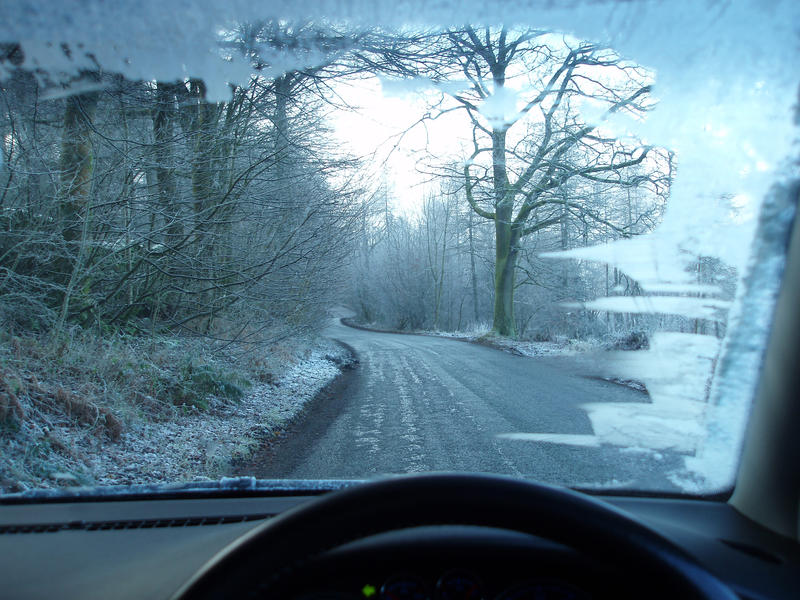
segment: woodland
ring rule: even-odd
[[[350,306],[360,323],[391,330],[470,332],[501,338],[546,341],[583,339],[626,349],[643,348],[656,328],[723,337],[721,322],[670,315],[605,312],[583,306],[595,298],[642,295],[637,283],[612,266],[582,260],[553,258],[550,254],[646,234],[660,223],[680,160],[669,150],[614,131],[615,118],[644,119],[655,106],[653,74],[603,46],[539,30],[471,27],[424,31],[353,30],[329,23],[268,21],[240,25],[220,34],[219,56],[246,58],[252,73],[247,83],[230,84],[226,101],[210,99],[202,79],[133,81],[98,68],[65,82],[26,63],[24,48],[13,43],[0,46],[0,60],[8,75],[0,84],[0,343],[2,347],[0,420],[13,430],[25,417],[23,397],[46,412],[56,406],[112,422],[107,405],[154,411],[149,404],[205,407],[208,396],[240,397],[248,381],[270,381],[312,346],[334,305]],[[413,212],[397,210],[395,195],[402,181],[390,181],[371,156],[355,156],[332,135],[331,114],[359,109],[344,102],[337,90],[345,82],[376,77],[426,88],[427,109],[409,129],[456,112],[463,115],[462,140],[451,155],[424,154],[416,168],[428,178]],[[736,274],[718,259],[700,257],[692,267],[696,282],[732,295]],[[278,57],[307,57],[288,69],[277,68]],[[63,45],[65,58],[82,50]]]

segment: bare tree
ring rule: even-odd
[[[466,82],[461,91],[447,91],[450,102],[439,102],[430,115],[460,109],[469,117],[472,150],[458,175],[463,178],[467,202],[477,215],[495,224],[495,262],[493,328],[499,335],[514,336],[514,291],[522,238],[560,223],[566,210],[606,227],[622,229],[577,200],[565,198],[561,190],[569,180],[578,179],[619,186],[632,186],[661,183],[660,151],[632,140],[622,141],[608,134],[600,125],[582,121],[577,110],[587,99],[602,107],[599,123],[619,112],[637,117],[650,107],[650,76],[644,69],[627,62],[608,49],[594,44],[559,38],[542,31],[466,27],[414,38],[412,43],[425,45],[422,59],[415,61],[390,48],[380,66],[402,75],[425,76],[440,84],[458,78]]]
[[[266,340],[317,326],[331,297],[337,293],[336,272],[345,265],[360,221],[359,189],[352,174],[357,164],[332,144],[324,123],[327,104],[319,99],[323,67],[295,72],[253,76],[247,85],[232,88],[229,101],[208,102],[203,81],[133,82],[113,75],[87,74],[95,89],[40,102],[41,81],[21,70],[0,85],[3,142],[0,280],[2,317],[8,326],[28,326],[34,314],[43,328],[72,323],[146,332],[166,329],[191,332],[231,340]],[[283,45],[300,33],[284,30]],[[264,67],[265,61],[253,54],[254,65]]]

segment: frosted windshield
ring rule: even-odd
[[[145,2],[20,2],[5,8],[0,30],[0,490],[185,482],[239,476],[273,479],[352,479],[431,470],[487,470],[587,489],[610,488],[703,494],[731,487],[777,296],[794,205],[787,188],[796,176],[799,8],[792,2],[574,2],[563,8],[549,2],[485,2],[174,3]]]

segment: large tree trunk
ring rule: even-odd
[[[514,299],[516,264],[519,252],[518,247],[520,235],[519,229],[513,226],[498,213],[498,218],[495,222],[496,238],[496,258],[495,263],[493,332],[508,337],[514,337],[516,334],[513,303]]]
[[[195,273],[206,280],[199,284],[200,291],[195,297],[203,321],[195,321],[201,333],[209,333],[214,319],[214,309],[213,304],[215,297],[213,260],[215,253],[215,222],[218,218],[214,209],[216,200],[214,147],[219,115],[219,106],[206,101],[206,86],[201,80],[191,80],[190,85],[190,94],[193,102],[185,109],[189,116],[187,120],[192,143],[191,176],[191,189],[194,213],[194,237],[196,264],[193,268]]]
[[[191,183],[195,214],[195,218],[199,223],[197,229],[203,237],[211,225],[207,220],[211,217],[208,213],[214,193],[213,159],[212,155],[213,141],[213,129],[216,124],[215,119],[216,106],[205,101],[205,85],[201,82],[197,82],[193,91],[198,98],[198,103],[193,106],[194,114],[192,125],[192,130],[194,137]]]
[[[513,218],[513,198],[508,197],[509,182],[506,161],[506,129],[497,129],[492,132],[493,182],[495,205],[495,244],[496,248],[495,269],[495,290],[493,324],[493,331],[501,336],[514,337],[515,333],[514,310],[513,312],[515,274],[520,230],[512,224]]]
[[[473,228],[473,211],[469,210],[469,223],[468,227],[469,239],[470,265],[472,295],[474,323],[477,324],[479,320],[478,287],[475,260],[474,235]]]
[[[99,100],[98,92],[69,96],[66,101],[63,138],[60,158],[61,186],[60,213],[64,223],[62,233],[66,242],[73,242],[80,238],[84,215],[90,191],[93,171],[93,156],[90,136],[92,119]]]
[[[71,301],[82,275],[87,243],[89,211],[89,199],[92,185],[93,169],[93,153],[90,135],[92,128],[92,122],[99,99],[98,92],[67,97],[64,118],[64,128],[60,159],[60,181],[59,210],[62,223],[62,235],[67,244],[77,249],[59,262],[57,269],[58,275],[66,284],[61,301],[61,307],[58,320],[54,330],[56,334],[61,331],[69,313]]]
[[[172,153],[174,141],[173,123],[175,116],[174,100],[175,92],[175,85],[158,82],[157,86],[155,107],[152,115],[155,146],[154,150],[159,202],[163,209],[167,221],[166,244],[169,248],[177,243],[183,235],[183,228],[180,220],[174,160]]]
[[[289,138],[288,132],[289,128],[288,109],[288,103],[291,92],[291,84],[290,75],[286,74],[276,79],[274,83],[275,95],[275,108],[273,117],[274,133],[274,144],[273,149],[277,175],[277,179],[280,186],[285,184]]]
[[[274,83],[275,97],[275,107],[272,120],[274,127],[273,149],[274,157],[274,174],[279,205],[290,210],[285,213],[288,217],[286,231],[295,231],[303,220],[305,207],[302,199],[294,191],[297,182],[293,180],[294,169],[292,164],[293,152],[291,145],[290,129],[291,125],[289,111],[291,96],[293,92],[294,74],[288,73],[276,79]]]

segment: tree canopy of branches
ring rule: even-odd
[[[0,288],[2,316],[6,326],[61,330],[67,323],[143,331],[168,328],[233,340],[267,340],[319,324],[327,307],[338,268],[344,264],[358,222],[357,188],[352,182],[355,163],[332,144],[325,122],[327,107],[320,93],[327,69],[333,67],[342,40],[306,26],[267,23],[232,29],[223,47],[247,54],[255,73],[245,86],[232,86],[229,101],[208,102],[203,80],[132,81],[99,72],[88,73],[63,93],[54,94],[35,73],[20,69],[0,85],[2,158],[0,169]],[[310,36],[328,43],[330,59],[311,69],[281,70],[273,76],[265,75],[272,51]]]
[[[410,38],[409,46],[423,49],[401,53],[393,46],[377,61],[377,67],[397,76],[428,78],[446,91],[430,115],[459,110],[468,116],[472,149],[460,169],[445,168],[445,175],[461,178],[467,202],[476,215],[494,223],[495,243],[493,331],[502,336],[515,336],[514,295],[522,239],[536,232],[558,226],[570,213],[627,236],[631,223],[620,225],[605,218],[585,201],[587,186],[632,187],[648,185],[660,192],[666,188],[669,157],[664,151],[631,139],[625,140],[612,136],[602,124],[611,117],[622,113],[638,119],[652,105],[650,77],[644,69],[625,61],[609,49],[591,43],[575,41],[541,31],[466,27]],[[585,122],[579,109],[590,105],[599,115],[594,123]],[[456,92],[451,85],[459,80],[462,84]]]
[[[642,233],[653,225],[661,205],[633,200],[629,192],[645,189],[655,197],[665,198],[672,171],[671,156],[663,150],[612,132],[609,122],[622,116],[639,120],[652,105],[650,73],[603,47],[541,31],[467,27],[425,32],[352,31],[326,23],[266,21],[239,25],[223,33],[219,51],[247,57],[254,73],[246,85],[231,86],[229,100],[210,103],[203,80],[129,81],[97,70],[56,94],[38,74],[18,69],[0,88],[3,162],[0,171],[0,288],[4,320],[60,330],[69,322],[141,330],[170,327],[231,339],[256,338],[280,325],[302,327],[317,321],[332,296],[340,269],[360,247],[362,280],[381,258],[403,288],[383,297],[386,307],[376,308],[379,273],[358,300],[365,313],[385,312],[393,302],[403,323],[437,328],[463,321],[465,305],[476,323],[490,302],[492,327],[498,335],[516,336],[541,309],[534,294],[526,293],[520,320],[514,314],[521,287],[550,285],[555,275],[534,256],[537,249],[567,249],[570,245]],[[340,152],[329,134],[328,111],[343,107],[335,82],[364,74],[428,80],[442,91],[423,120],[449,113],[463,113],[463,155],[457,163],[451,155],[433,167],[444,184],[424,202],[422,220],[370,217],[362,166]],[[392,255],[406,254],[417,271],[407,273]],[[20,63],[17,49],[3,46],[4,60]]]

